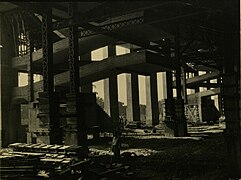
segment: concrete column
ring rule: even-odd
[[[239,32],[233,32],[231,26],[226,25],[227,29],[225,34],[226,36],[224,40],[224,58],[223,81],[223,91],[224,105],[224,109],[226,124],[225,136],[226,140],[227,148],[227,163],[229,178],[235,179],[241,177],[241,132],[240,109],[241,104],[240,101],[240,81],[241,77],[240,70],[240,55],[239,57],[240,51]]]
[[[165,79],[166,85],[166,93],[167,91],[166,95],[167,93],[166,102],[167,102],[166,105],[166,116],[174,117],[175,113],[174,102],[173,94],[173,90],[172,81],[173,83],[172,77],[172,73],[171,71],[167,71],[166,74],[166,81]]]
[[[198,93],[199,91],[199,87],[198,85],[195,89],[195,93]],[[194,77],[199,75],[198,71],[197,70],[194,74]]]
[[[2,15],[0,13],[0,46],[1,44],[0,51],[0,77],[1,81],[0,86],[0,139],[0,147],[6,147],[10,143],[17,142],[21,139],[20,135],[23,130],[21,127],[20,104],[14,104],[12,101],[12,88],[18,86],[18,74],[17,70],[11,67],[11,57],[15,56],[13,34],[9,24],[5,23]]]
[[[175,136],[186,136],[187,134],[187,124],[184,112],[184,101],[182,95],[182,78],[181,80],[182,69],[180,59],[180,51],[179,32],[179,28],[178,26],[176,30],[175,43],[175,56],[176,60],[179,65],[176,70],[176,82],[177,98],[175,102],[175,119],[176,129]]]
[[[87,93],[92,93],[93,89],[92,87],[92,83],[87,83],[89,84],[81,85],[80,88],[80,92]],[[90,63],[92,59],[91,58],[91,53],[91,52],[84,55],[81,56],[80,64],[82,65]]]
[[[158,101],[157,84],[157,75],[158,74],[154,73],[149,76],[146,77],[146,124],[149,125],[155,125],[159,124],[159,114]]]
[[[139,96],[139,91],[138,78],[138,74],[136,73],[129,73],[131,74],[126,74],[126,83],[127,99],[127,103],[126,116],[128,121],[140,121],[140,113]]]
[[[118,84],[117,75],[114,75],[104,80],[104,109],[111,117],[115,123],[116,125],[119,121],[119,112],[118,95]],[[115,45],[111,45],[109,46],[108,47],[108,57],[115,56],[116,54],[116,49]]]

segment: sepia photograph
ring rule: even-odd
[[[63,179],[68,180],[241,180],[241,90],[240,27],[240,0],[133,0],[101,1],[87,0],[85,1],[0,1],[0,179],[7,180]]]

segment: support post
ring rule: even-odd
[[[126,116],[128,121],[136,121],[136,122],[140,121],[140,113],[139,96],[139,91],[138,78],[138,74],[136,73],[129,73],[131,74],[126,74],[126,79],[127,103]]]
[[[107,113],[113,120],[116,126],[118,124],[119,120],[119,113],[118,94],[118,85],[117,74],[116,74],[104,80],[104,108]],[[116,56],[116,49],[115,45],[109,45],[108,48],[108,57],[115,56]]]
[[[28,78],[29,92],[29,96],[28,101],[30,102],[34,101],[34,85],[33,85],[34,83],[33,74],[34,76],[33,71],[33,57],[32,53],[34,52],[34,41],[32,33],[29,32],[28,34],[29,40],[29,48],[30,46],[29,57],[30,55],[29,61],[27,66],[28,74]]]
[[[42,16],[42,38],[43,60],[43,92],[39,92],[39,112],[38,116],[40,119],[40,129],[38,132],[37,143],[56,144],[61,144],[62,142],[60,127],[59,114],[59,108],[58,95],[54,91],[54,84],[53,77],[54,79],[53,68],[53,53],[52,30],[52,8],[47,8],[45,13]]]
[[[68,144],[72,144],[79,145],[85,147],[87,146],[87,131],[85,122],[86,118],[86,115],[84,109],[83,99],[80,94],[79,87],[80,82],[79,75],[79,64],[78,31],[78,26],[74,24],[77,20],[77,9],[78,5],[77,2],[69,2],[69,6],[68,10],[69,16],[73,20],[73,24],[69,29],[69,61],[70,83],[70,93],[66,95],[67,97],[67,112],[71,114],[74,117],[67,118],[67,123],[65,139],[65,143]]]
[[[146,124],[150,126],[154,126],[158,124],[159,124],[159,113],[158,102],[157,85],[157,75],[156,73],[152,73],[151,75],[146,77]]]
[[[90,83],[83,85],[80,86],[80,92],[83,93],[92,93],[93,89],[91,81]],[[89,63],[89,61],[90,63],[92,59],[91,58],[91,52],[90,51],[89,53],[82,55],[80,59],[80,65]]]
[[[165,83],[163,84],[167,85],[164,87],[166,92],[165,107],[165,111],[164,128],[164,132],[166,136],[174,136],[176,130],[175,121],[174,123],[175,109],[175,104],[173,96],[173,75],[172,71],[166,71],[165,76]],[[166,39],[164,42],[163,46],[164,54],[165,55],[167,59],[169,59],[171,58],[170,45],[170,39]]]
[[[240,48],[239,50],[240,44],[239,33],[238,31],[232,32],[231,29],[226,29],[225,37],[224,42],[224,51],[223,84],[224,109],[226,124],[225,134],[227,149],[227,165],[230,178],[241,178],[241,133],[240,110],[240,76],[241,78],[240,69]],[[231,26],[225,26],[229,28]]]
[[[181,62],[180,51],[179,32],[179,26],[177,26],[177,29],[175,39],[175,54],[176,60],[178,63],[179,64],[176,70],[176,82],[177,98],[175,104],[175,122],[177,130],[175,134],[175,136],[186,136],[187,134],[187,124],[184,112],[184,101],[182,97],[182,93],[181,74]]]
[[[130,74],[126,74],[126,86],[127,102],[126,117],[128,121],[140,122],[141,117],[140,116],[140,112],[139,95],[139,87],[138,74],[136,73],[128,73]],[[130,53],[134,52],[133,51],[133,46],[134,45],[130,44]],[[137,123],[137,126],[141,125],[139,124],[141,123]]]
[[[0,51],[0,82],[1,80],[0,87],[0,148],[6,147],[11,143],[19,141],[21,132],[21,117],[19,116],[21,112],[20,109],[20,104],[14,104],[12,100],[12,88],[18,86],[18,70],[11,68],[11,58],[15,56],[14,48],[14,40],[12,31],[9,26],[5,21],[3,14],[0,13],[0,46],[1,44]]]

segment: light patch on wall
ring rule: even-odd
[[[27,73],[23,73],[19,72],[18,75],[18,86],[20,87],[28,85],[28,74]]]

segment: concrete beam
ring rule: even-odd
[[[109,44],[115,42],[116,40],[110,37],[103,35],[95,35],[93,36],[81,38],[79,40],[79,53],[80,55],[85,54],[91,51],[99,48]],[[69,39],[67,38],[53,44],[54,62],[54,64],[58,64],[58,63],[66,61],[67,62],[68,57]],[[27,62],[28,64],[30,58],[29,54],[28,54],[21,57],[16,57],[12,58],[12,66],[20,71],[26,71],[27,69]],[[41,65],[41,64],[43,60],[43,54],[42,49],[36,50],[38,51],[33,52],[33,66],[37,65]]]
[[[186,83],[188,87],[193,86],[194,86],[201,83],[205,81],[211,80],[219,77],[220,75],[218,71],[216,71],[202,75],[193,77],[194,78],[190,78],[186,80]],[[173,81],[173,87],[176,87],[176,81]]]
[[[148,67],[148,65],[154,65],[161,69],[168,69],[164,68],[167,64],[164,59],[160,55],[151,53],[149,52],[143,51],[141,52],[135,52],[119,56],[110,57],[101,61],[93,62],[89,64],[80,67],[80,85],[83,85],[113,76],[113,75],[128,72],[134,68],[138,67],[138,73],[141,74],[141,72],[146,71],[146,73],[150,73],[153,69]],[[58,86],[66,84],[69,82],[69,73],[68,71],[54,76],[54,82],[55,86]],[[13,95],[14,99],[26,99],[28,91],[27,92],[28,86],[22,87],[17,87],[13,89]],[[42,81],[34,83],[34,93],[42,91]],[[176,66],[173,64],[169,64],[169,67]]]
[[[187,101],[189,105],[198,105],[201,100],[201,97],[213,96],[214,95],[220,94],[221,90],[220,92],[220,88],[216,88],[214,89],[208,90],[192,94],[188,95],[187,97]]]

